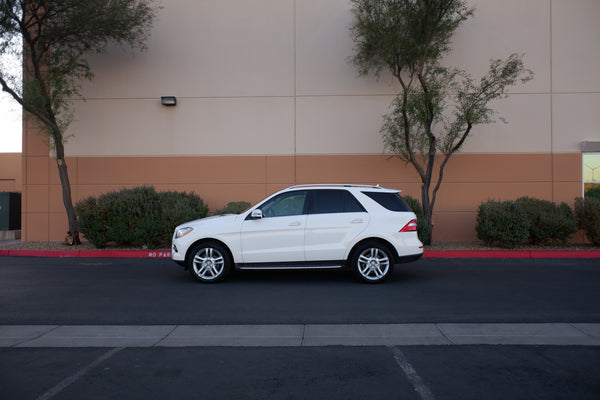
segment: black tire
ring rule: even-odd
[[[363,243],[354,250],[350,259],[350,265],[356,276],[364,282],[371,283],[377,283],[382,282],[390,276],[393,270],[394,260],[392,251],[386,246],[375,241]]]
[[[193,277],[198,280],[205,283],[210,283],[222,281],[230,273],[232,266],[232,261],[228,250],[221,244],[214,242],[207,242],[195,246],[190,253],[187,261],[190,272]]]

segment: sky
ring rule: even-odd
[[[0,153],[17,153],[22,151],[22,133],[21,112],[20,105],[6,94],[2,92],[0,96]]]
[[[22,134],[21,109],[20,105],[5,92],[0,91],[0,153],[17,153],[22,151]],[[12,46],[12,50],[10,48],[2,54],[0,61],[0,68],[3,72],[13,76],[20,80],[22,66],[21,51],[14,51],[22,47],[22,41],[20,37],[16,37]]]

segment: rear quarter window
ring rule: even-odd
[[[388,210],[398,212],[413,212],[407,205],[398,193],[374,192],[361,192],[370,198],[375,201],[380,205]]]

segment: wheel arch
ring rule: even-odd
[[[185,255],[184,264],[184,269],[189,271],[189,257],[192,252],[198,245],[208,243],[216,243],[222,246],[227,251],[232,263],[235,265],[235,261],[231,250],[227,244],[222,241],[218,239],[212,238],[203,238],[196,241],[189,245]]]
[[[369,237],[363,239],[356,243],[354,245],[350,251],[347,256],[346,263],[347,263],[351,260],[358,248],[362,245],[366,243],[377,243],[386,247],[391,253],[392,258],[394,263],[398,263],[400,258],[395,247],[388,241],[382,238],[378,237]]]

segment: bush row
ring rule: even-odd
[[[77,203],[76,210],[78,215],[81,233],[96,247],[103,248],[110,242],[125,245],[143,244],[149,248],[157,248],[161,243],[170,241],[175,226],[187,221],[206,217],[209,210],[200,197],[192,193],[166,192],[156,192],[153,187],[138,187],[104,194],[97,197],[89,197]],[[533,244],[544,244],[556,242],[566,243],[578,228],[585,230],[588,239],[596,246],[600,246],[600,197],[586,195],[586,199],[577,198],[575,204],[575,212],[565,203],[557,205],[548,201],[524,197],[520,198],[515,201],[497,201],[491,200],[481,204],[478,211],[476,229],[478,237],[487,245],[494,245],[510,248],[526,242]],[[423,242],[428,237],[430,228],[425,221],[423,210],[418,200],[409,196],[404,196],[404,200],[415,213],[418,221],[418,237]],[[222,210],[217,210],[215,214],[239,213],[249,208],[251,203],[243,202],[230,202]]]
[[[125,245],[142,244],[150,248],[156,248],[162,243],[171,239],[174,227],[183,222],[205,217],[209,210],[200,197],[192,193],[166,192],[156,192],[153,187],[138,187],[104,194],[97,197],[89,197],[75,204],[79,220],[80,230],[93,245],[99,248],[106,247],[108,242],[114,242]]]
[[[476,229],[478,237],[488,246],[496,245],[501,247],[512,248],[520,244],[527,243],[536,245],[554,243],[565,243],[579,228],[585,230],[588,239],[596,246],[600,245],[600,199],[591,196],[584,199],[578,198],[575,203],[575,213],[566,203],[556,204],[545,200],[523,197],[513,201],[500,201],[490,200],[481,204],[478,211]]]

